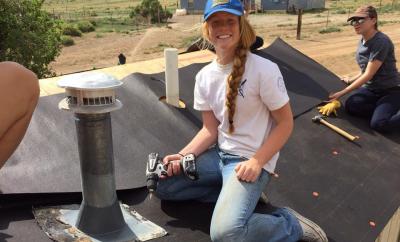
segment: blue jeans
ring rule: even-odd
[[[246,159],[220,151],[216,148],[211,148],[197,158],[197,163],[200,180],[195,181],[190,181],[182,176],[174,176],[160,181],[156,193],[160,199],[169,200],[183,200],[192,199],[207,202],[216,202],[212,218],[210,229],[211,241],[233,241],[237,242],[244,241],[256,241],[283,242],[298,241],[302,236],[302,230],[298,221],[293,215],[284,208],[279,208],[270,214],[265,214],[253,213],[263,189],[270,179],[270,175],[264,168],[257,181],[251,183],[239,181],[236,176],[234,169],[237,163]]]
[[[388,91],[374,92],[364,87],[361,87],[354,92],[346,101],[345,106],[347,112],[353,115],[363,117],[370,118],[370,124],[371,128],[380,132],[386,132],[395,131],[400,129],[400,90],[396,91]]]

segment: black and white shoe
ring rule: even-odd
[[[259,202],[266,205],[267,203],[268,205],[269,201],[265,193],[263,192],[262,191],[260,198],[259,197]]]
[[[298,213],[292,209],[286,207],[287,210],[293,215],[297,218],[303,231],[303,235],[301,239],[302,240],[310,242],[328,242],[328,239],[325,233],[320,226],[303,216]]]

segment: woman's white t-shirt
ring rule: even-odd
[[[269,134],[274,124],[270,111],[276,110],[284,106],[289,100],[281,72],[276,64],[266,59],[249,52],[245,66],[245,71],[240,84],[236,101],[236,109],[233,121],[235,128],[235,132],[229,135],[229,125],[227,109],[225,105],[226,95],[227,79],[232,70],[232,64],[222,66],[215,61],[202,68],[196,76],[196,80],[194,92],[194,109],[201,111],[208,111],[212,110],[215,116],[220,123],[218,127],[218,145],[221,150],[231,154],[242,156],[247,158],[251,158],[261,146],[266,138]],[[264,167],[268,171],[273,174],[279,154],[279,151],[268,161]]]

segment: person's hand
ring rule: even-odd
[[[347,76],[345,76],[341,78],[341,82],[342,81],[346,84],[348,85],[352,83],[352,81],[353,81],[351,77]]]
[[[341,104],[338,100],[334,100],[324,105],[317,108],[321,114],[325,116],[329,116],[332,112],[336,117],[337,115],[336,109],[340,108]]]
[[[168,155],[163,158],[163,164],[166,165],[167,165],[167,170],[168,176],[171,176],[178,175],[181,173],[180,162],[182,155],[178,154],[170,154],[172,155]],[[164,178],[163,176],[162,178]]]
[[[235,169],[237,177],[239,180],[247,182],[253,182],[257,180],[263,168],[256,159],[252,158],[251,159],[238,163]]]
[[[334,93],[330,94],[329,97],[329,102],[331,102],[338,99],[345,94],[344,90]]]

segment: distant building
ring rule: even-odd
[[[180,7],[181,9],[185,9],[187,10],[187,14],[199,14],[203,13],[205,5],[207,0],[180,0]]]
[[[308,10],[313,9],[320,9],[325,8],[325,0],[240,0],[248,5],[250,10],[287,10],[292,11],[298,9]],[[180,0],[180,9],[187,9],[187,14],[202,14],[207,0]]]
[[[187,14],[202,14],[204,10],[205,5],[207,0],[180,0],[180,7],[181,9],[185,9],[187,10]],[[255,0],[240,0],[245,3],[244,4],[248,5],[248,8],[254,10],[255,8]]]
[[[286,10],[301,9],[305,10],[316,9],[320,9],[325,8],[325,0],[261,0],[261,9],[264,10]]]

